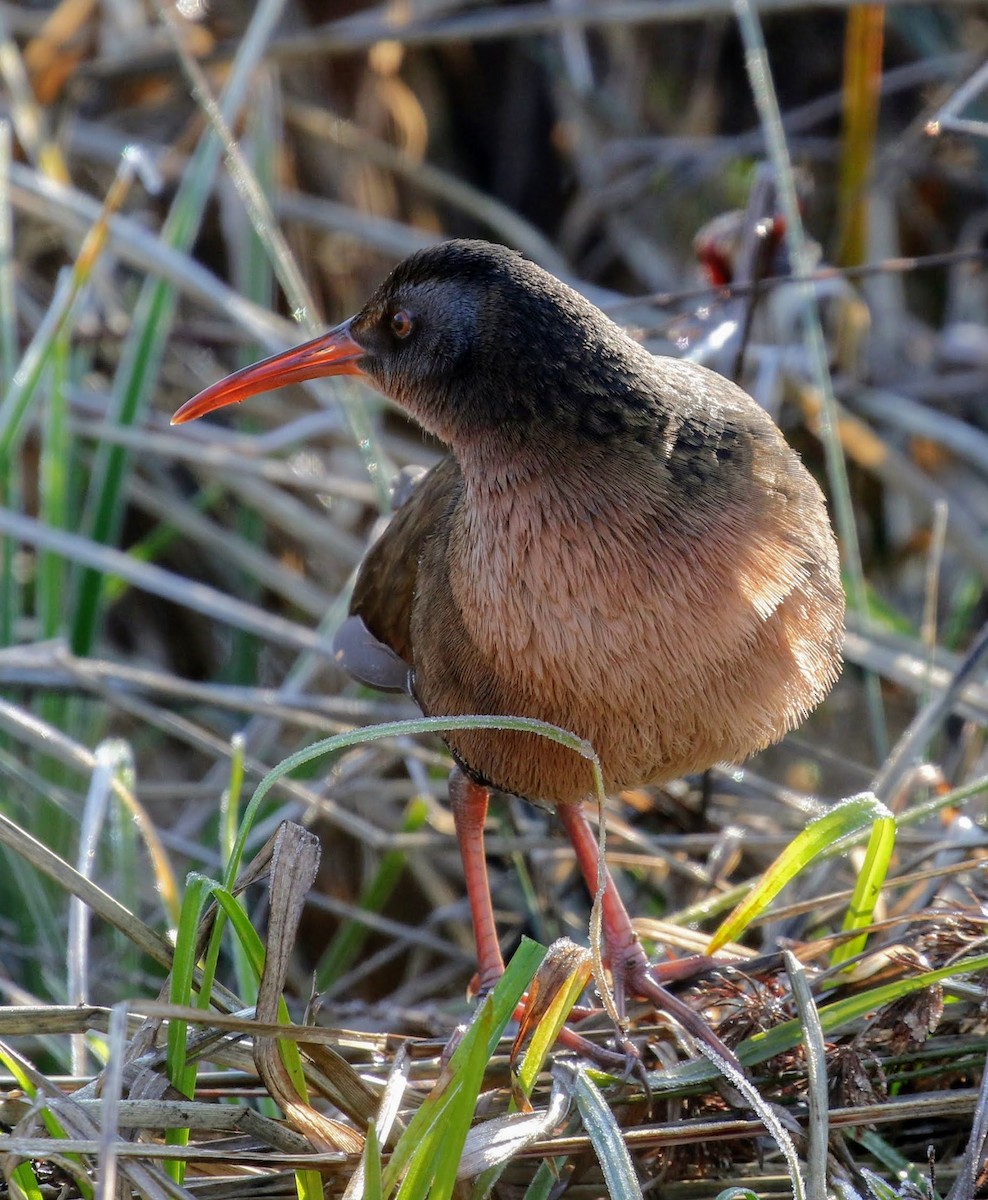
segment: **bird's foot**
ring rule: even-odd
[[[699,955],[659,965],[651,965],[639,944],[635,943],[623,960],[623,969],[612,973],[612,987],[621,1015],[625,1010],[625,997],[631,997],[646,1001],[668,1016],[703,1046],[708,1057],[724,1059],[738,1071],[742,1069],[736,1058],[704,1019],[663,985],[688,979],[710,968],[717,961]],[[600,1008],[574,1007],[558,1035],[556,1045],[582,1056],[602,1070],[622,1079],[639,1078],[648,1090],[641,1048],[619,1026],[610,1048],[581,1034],[570,1025],[603,1014]],[[519,1026],[518,1042],[541,1017],[532,992],[528,992],[520,1000],[513,1015]],[[483,999],[497,984],[501,974],[493,974],[483,983],[479,973],[473,976],[467,992],[471,999]]]
[[[601,1070],[622,1079],[644,1075],[640,1052],[630,1042],[624,1041],[617,1050],[609,1048],[578,1033],[567,1024],[557,1034],[556,1045],[577,1054],[592,1063]],[[527,997],[523,997],[515,1011],[514,1017],[521,1027],[526,1019],[525,1009]]]
[[[666,1014],[698,1043],[702,1053],[716,1063],[719,1059],[743,1075],[741,1064],[706,1020],[692,1008],[668,990],[663,984],[692,977],[713,966],[715,961],[700,955],[657,966],[649,961],[640,943],[635,941],[620,955],[613,955],[611,970],[615,999],[619,1013],[623,1015],[627,995],[650,1002],[660,1012]],[[622,1032],[622,1044],[627,1041]]]
[[[640,1055],[636,1049],[623,1044],[619,1050],[611,1050],[569,1028],[569,1022],[582,1020],[601,1010],[574,1007],[567,1018],[567,1023],[560,1031],[556,1038],[557,1045],[578,1054],[592,1062],[602,1070],[623,1078],[633,1074],[640,1065]],[[538,1020],[540,1014],[534,1010],[532,991],[525,993],[514,1010],[513,1018],[520,1028],[515,1043],[516,1047]],[[495,975],[483,983],[479,972],[472,977],[466,992],[470,1000],[482,1001],[499,981],[500,975]]]

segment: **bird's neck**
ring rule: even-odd
[[[608,509],[621,508],[642,500],[640,478],[633,466],[637,448],[619,455],[611,448],[568,444],[557,437],[543,438],[498,433],[458,445],[454,451],[464,479],[466,505],[497,524],[499,516],[523,513],[528,509],[539,514],[539,523],[552,524],[554,520],[570,521],[597,515]]]

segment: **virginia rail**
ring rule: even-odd
[[[836,545],[820,489],[768,415],[738,386],[699,365],[652,355],[577,292],[512,251],[482,242],[456,240],[417,252],[397,266],[359,313],[323,336],[246,368],[206,389],[175,413],[176,424],[281,385],[339,373],[363,375],[452,451],[420,479],[361,565],[348,618],[337,636],[338,658],[353,676],[376,687],[407,690],[429,715],[499,714],[540,718],[587,738],[598,752],[608,790],[661,783],[722,761],[736,762],[782,737],[823,699],[839,672],[844,608]],[[481,988],[489,987],[504,970],[493,915],[482,839],[490,788],[555,806],[592,895],[597,888],[598,846],[581,808],[592,787],[590,768],[576,753],[531,733],[484,730],[444,736],[456,763],[449,790],[474,923]],[[628,993],[647,999],[696,1032],[696,1015],[664,989],[638,941],[615,886],[608,880],[603,906],[603,939],[619,1006]]]

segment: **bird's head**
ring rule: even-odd
[[[642,416],[643,398],[633,381],[649,356],[585,298],[517,253],[485,242],[455,240],[418,251],[397,266],[358,313],[324,335],[237,372],[204,390],[177,411],[172,423],[183,423],[220,407],[281,386],[323,376],[361,374],[410,413],[426,429],[453,446],[488,430],[511,427],[525,437],[549,428],[571,428],[599,438]]]

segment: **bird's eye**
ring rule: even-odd
[[[414,322],[411,314],[406,310],[402,309],[395,312],[391,317],[391,329],[395,336],[401,339],[407,338],[412,332],[414,326]]]

